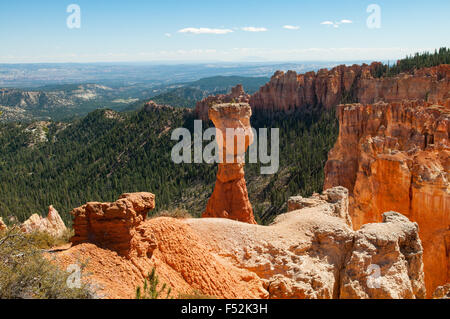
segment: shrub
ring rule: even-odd
[[[0,233],[0,299],[84,299],[93,298],[93,294],[90,289],[86,284],[82,284],[80,288],[69,288],[67,282],[70,274],[60,269],[43,256],[43,252],[40,247],[47,247],[53,242],[58,241],[62,239],[53,239],[41,233],[27,234],[22,233],[18,228],[14,226],[7,231]]]
[[[157,299],[165,293],[165,299],[171,299],[170,295],[172,290],[169,286],[166,293],[164,292],[168,286],[164,283],[158,291],[159,278],[156,273],[155,267],[154,266],[150,274],[148,274],[148,277],[144,279],[143,289],[141,291],[141,287],[136,287],[136,299]]]
[[[70,238],[74,235],[73,229],[68,229],[59,237],[53,236],[46,232],[34,232],[27,235],[37,248],[43,249],[47,249],[66,244],[70,242]]]

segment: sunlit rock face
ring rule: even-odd
[[[253,142],[254,137],[250,122],[250,118],[252,114],[250,106],[246,103],[228,103],[224,104],[218,104],[209,108],[209,117],[213,122],[216,128],[216,140],[218,145],[219,157],[221,159],[219,164],[215,188],[202,217],[214,217],[227,218],[252,224],[256,223],[248,196],[245,178],[244,169],[245,153],[247,149]]]
[[[380,63],[375,62],[370,65],[365,64],[349,66],[341,65],[330,70],[324,69],[314,72],[299,74],[293,71],[284,72],[279,70],[274,74],[270,81],[257,92],[251,96],[249,102],[253,110],[262,110],[266,112],[275,112],[279,111],[290,112],[300,108],[311,107],[317,107],[332,108],[343,102],[358,102],[364,104],[369,104],[381,101],[390,102],[397,102],[407,99],[421,99],[433,102],[443,99],[450,98],[450,65],[443,65],[417,70],[410,74],[402,74],[391,77],[375,77],[376,70],[380,67]]]
[[[148,212],[155,207],[155,196],[150,193],[123,194],[116,202],[91,202],[73,210],[75,234],[71,240],[73,245],[69,248],[55,251],[48,257],[64,269],[71,265],[85,262],[87,276],[82,278],[90,283],[96,294],[101,298],[123,298],[128,299],[136,297],[136,287],[142,287],[145,278],[155,269],[161,285],[166,285],[171,291],[171,298],[181,295],[191,295],[197,292],[210,296],[227,299],[250,299],[267,298],[267,293],[257,275],[247,270],[238,268],[213,251],[207,242],[182,220],[168,217],[146,218]],[[224,221],[220,219],[209,219],[217,222]],[[244,223],[239,223],[244,225],[255,226]],[[207,219],[194,219],[198,221]]]
[[[450,222],[450,146],[449,142],[450,130],[450,99],[435,103],[411,101],[391,103],[340,105],[338,111],[340,126],[339,138],[329,155],[325,170],[325,189],[339,185],[350,189],[350,213],[354,227],[358,230],[363,224],[381,221],[382,213],[391,210],[397,211],[418,223],[424,250],[425,280],[429,297],[438,286],[449,282]]]
[[[139,256],[151,256],[156,245],[151,234],[146,234],[140,227],[145,220],[148,212],[155,208],[155,196],[150,193],[132,193],[130,194],[123,194],[116,202],[110,203],[90,202],[78,208],[74,209],[71,213],[74,217],[73,226],[75,233],[71,240],[73,245],[77,245],[85,243],[91,243],[100,247],[116,251],[119,255],[128,257]]]

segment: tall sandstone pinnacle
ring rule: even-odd
[[[250,119],[252,112],[249,104],[245,103],[226,103],[224,104],[217,104],[209,108],[208,113],[216,128],[216,139],[218,146],[220,162],[218,166],[217,178],[214,191],[208,202],[206,209],[202,217],[207,217],[226,218],[248,223],[252,224],[256,224],[252,208],[248,196],[244,172],[245,152],[252,143],[254,138],[252,129],[250,123]],[[234,130],[234,134],[229,133]]]
[[[389,210],[397,211],[418,223],[424,250],[424,267],[427,290],[429,297],[437,287],[450,281],[450,99],[441,102],[433,103],[414,101],[406,101],[395,103],[388,103],[340,105],[337,112],[340,124],[340,131],[338,140],[329,154],[328,161],[325,167],[325,189],[339,185],[350,189],[350,212],[354,226],[358,230],[363,224],[381,221],[382,213]]]

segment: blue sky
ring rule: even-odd
[[[73,0],[7,1],[1,0],[0,5],[0,63],[39,62],[108,62],[131,61],[319,61],[382,60],[398,58],[410,53],[450,45],[450,0],[391,0],[387,1],[325,0],[238,0],[189,0],[142,1],[136,0],[121,1],[113,0]],[[81,10],[81,28],[69,29],[66,22],[69,15],[66,11],[68,4],[78,4]],[[370,14],[365,11],[370,4],[377,4],[381,10],[381,28],[368,28],[366,21]]]

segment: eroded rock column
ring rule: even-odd
[[[213,122],[216,128],[216,138],[218,145],[220,160],[214,192],[209,200],[205,211],[203,217],[227,218],[252,224],[256,224],[253,213],[252,207],[248,198],[244,171],[245,159],[245,153],[247,149],[253,142],[254,137],[250,123],[250,119],[252,112],[249,104],[245,103],[227,103],[225,104],[218,104],[210,107],[208,113],[209,117]]]
[[[151,257],[153,251],[156,247],[156,242],[151,234],[147,234],[142,226],[147,217],[147,213],[155,207],[155,194],[143,192],[141,193],[135,193],[123,194],[116,202],[110,203],[90,202],[78,208],[74,209],[71,213],[74,217],[73,226],[75,234],[71,239],[73,245],[88,243],[94,244],[101,248],[108,249],[117,252],[119,255],[131,258],[136,256],[140,257],[144,256]]]

